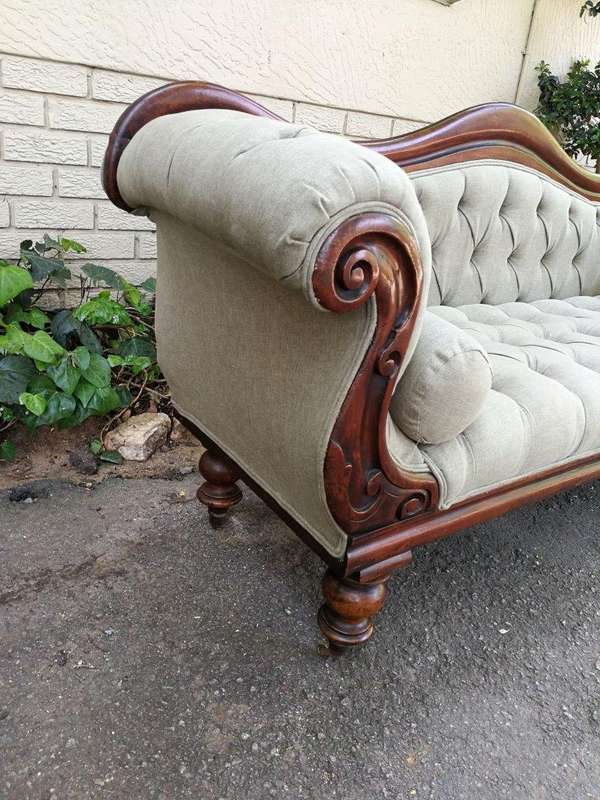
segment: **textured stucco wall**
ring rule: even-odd
[[[155,268],[155,234],[149,221],[120,212],[105,199],[98,176],[108,133],[124,106],[146,91],[171,79],[199,78],[223,84],[252,96],[287,119],[350,136],[374,138],[400,134],[470,105],[491,100],[515,100],[521,74],[518,101],[532,109],[537,100],[533,67],[543,57],[563,73],[574,56],[600,57],[600,21],[581,22],[577,16],[579,0],[538,0],[532,21],[533,0],[462,0],[451,6],[425,0],[197,0],[0,0],[0,258],[16,256],[20,240],[63,230],[89,245],[89,258],[123,272],[131,280],[141,280]],[[528,41],[528,53],[523,64],[523,51]]]
[[[201,78],[228,85],[242,91],[428,121],[481,101],[514,99],[533,0],[465,0],[449,7],[427,0],[246,0],[43,0],[2,0],[0,51],[23,54],[169,78]]]
[[[564,75],[575,59],[579,58],[590,59],[594,64],[600,60],[600,18],[582,20],[577,16],[583,0],[538,0],[533,18],[522,77],[516,101],[528,109],[535,109],[538,99],[535,67],[542,59],[549,62],[555,74]]]

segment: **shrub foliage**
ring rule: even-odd
[[[105,429],[131,408],[152,403],[155,407],[169,403],[157,362],[153,326],[155,284],[153,278],[136,287],[108,267],[88,263],[81,268],[79,305],[48,314],[37,305],[45,289],[51,286],[65,287],[72,276],[64,257],[70,253],[81,257],[86,248],[76,240],[46,236],[39,242],[21,242],[20,257],[16,263],[0,259],[0,460],[11,460],[15,455],[14,445],[5,435],[18,422],[32,430],[44,426],[68,427],[78,425],[89,417],[111,415]]]

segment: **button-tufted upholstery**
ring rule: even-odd
[[[452,323],[478,341],[487,353],[492,370],[492,386],[475,421],[459,436],[443,444],[421,447],[422,452],[441,484],[444,505],[448,506],[476,491],[543,468],[552,464],[600,451],[600,297],[575,297],[567,300],[548,299],[526,303],[515,302],[493,306],[481,304],[466,305],[455,308],[446,306],[430,307],[430,312]]]
[[[479,161],[426,171],[413,177],[416,194],[425,215],[431,239],[433,273],[429,296],[430,314],[444,319],[478,342],[487,354],[492,372],[492,388],[480,400],[480,412],[462,433],[441,444],[419,444],[419,449],[440,483],[443,508],[472,494],[556,464],[600,451],[600,207],[535,171],[503,162]],[[446,393],[436,409],[421,411],[445,419],[454,393]],[[424,336],[415,351],[415,360],[423,357],[418,348],[428,345]],[[436,395],[424,393],[424,402],[431,404]]]
[[[413,180],[417,196],[426,218],[431,239],[433,275],[429,296],[429,304],[457,306],[468,303],[492,304],[600,294],[600,207],[535,172],[507,163],[482,161],[419,173]]]

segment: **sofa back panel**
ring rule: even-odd
[[[475,303],[494,304],[600,294],[600,205],[584,198],[535,171],[511,163],[485,160],[470,162],[412,173],[416,193],[424,212],[431,237],[433,277],[429,294],[429,304],[456,306]]]

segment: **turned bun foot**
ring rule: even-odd
[[[208,508],[210,525],[214,528],[220,527],[223,523],[229,510],[242,499],[242,493],[236,482],[240,476],[240,472],[236,465],[223,454],[206,451],[202,456],[199,463],[199,471],[206,480],[197,491],[197,498]]]
[[[378,582],[361,584],[351,579],[338,577],[329,569],[323,579],[322,589],[325,602],[321,607],[318,614],[319,627],[329,642],[329,650],[331,654],[340,654],[367,641],[373,633],[373,624],[372,619],[383,607],[387,592],[386,585],[387,578]]]

